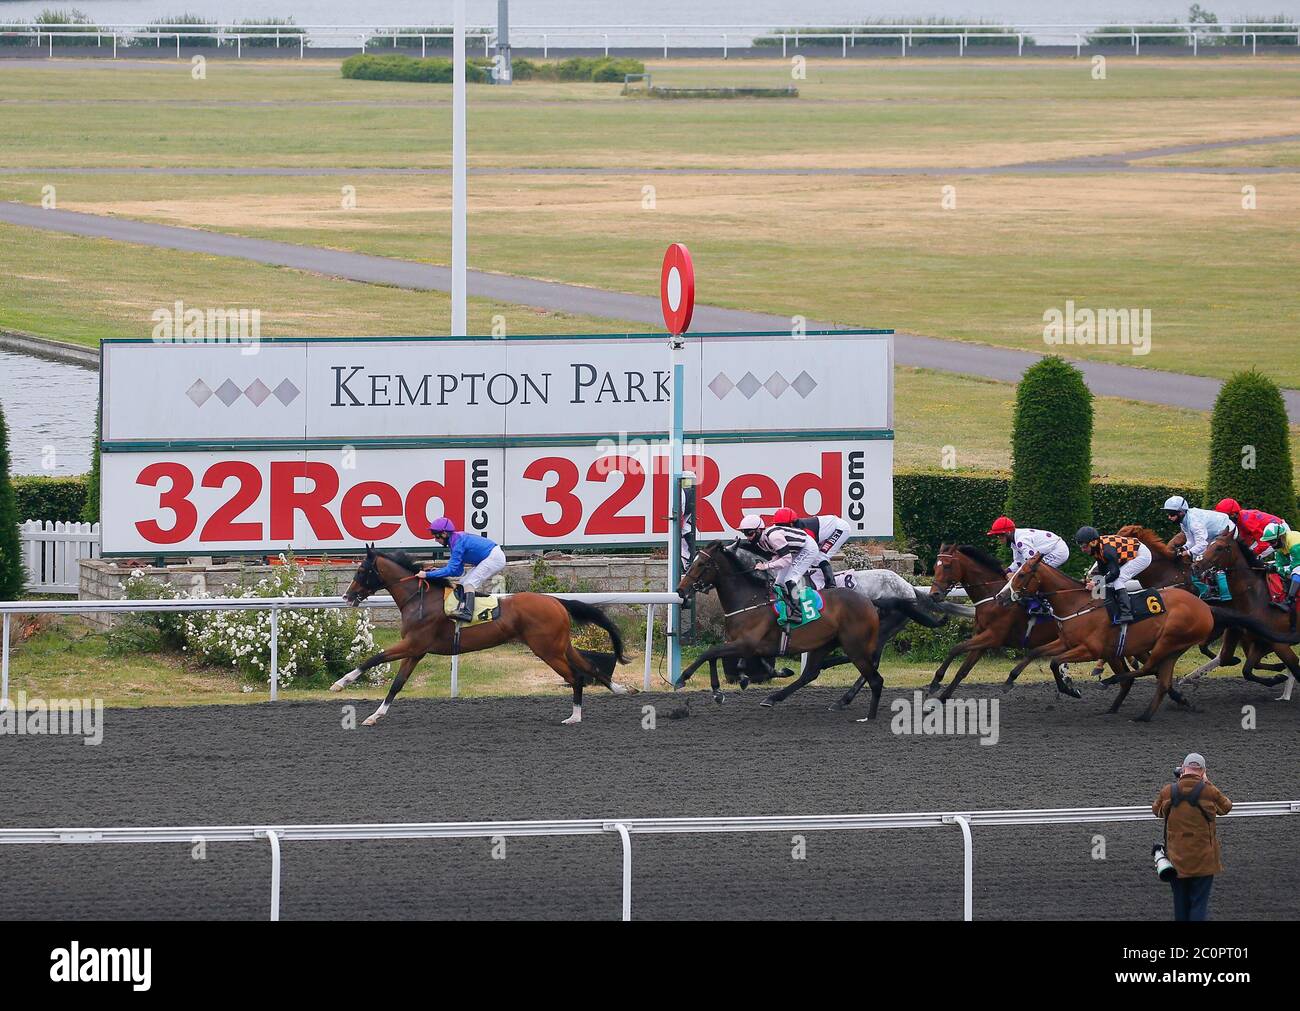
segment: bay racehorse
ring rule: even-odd
[[[1039,650],[1046,655],[1048,648],[1059,641],[1057,631],[1046,612],[1031,625],[1029,614],[1025,606],[1005,607],[997,602],[996,594],[1008,581],[1004,566],[995,558],[973,545],[941,544],[937,557],[929,595],[941,603],[955,587],[965,588],[975,610],[975,634],[952,648],[935,673],[927,691],[932,695],[939,691],[950,664],[959,656],[966,656],[949,685],[942,692],[940,699],[946,701],[987,650],[1006,648]],[[1077,699],[1082,695],[1067,675],[1054,667],[1053,673],[1059,691]],[[1006,683],[1008,690],[1031,658],[1027,658],[1013,669]]]
[[[1149,723],[1166,694],[1181,704],[1188,704],[1173,685],[1173,670],[1179,658],[1189,649],[1212,638],[1224,627],[1259,629],[1260,625],[1248,617],[1211,607],[1193,593],[1175,587],[1161,591],[1163,610],[1144,620],[1129,624],[1120,644],[1122,626],[1113,625],[1105,602],[1097,599],[1092,588],[1047,565],[1037,556],[1020,568],[1006,589],[1012,600],[1029,593],[1051,598],[1053,615],[1065,650],[1052,656],[1050,664],[1054,671],[1062,662],[1146,657],[1137,670],[1124,669],[1106,682],[1118,680],[1121,687],[1108,713],[1117,712],[1138,676],[1156,675],[1157,689],[1147,711],[1135,720]]]
[[[929,629],[941,627],[949,616],[974,618],[975,608],[964,605],[935,599],[889,568],[846,570],[836,573],[835,585],[868,597],[877,609],[880,625],[877,647],[873,660],[878,669],[885,646],[911,621]],[[791,669],[776,670],[773,658],[728,657],[721,661],[728,683],[740,683],[743,689],[750,683],[761,683],[777,677],[791,677],[799,672]],[[723,696],[719,688],[717,674],[718,660],[710,662],[710,679],[715,701],[721,703]],[[850,663],[849,658],[836,652],[822,664],[822,671]],[[818,569],[809,574],[815,589],[822,590],[825,584]]]
[[[480,651],[509,642],[520,641],[572,686],[573,712],[564,724],[581,722],[583,684],[588,681],[602,684],[617,694],[634,694],[636,690],[611,680],[615,662],[626,663],[619,627],[603,611],[586,603],[535,593],[517,593],[501,598],[499,618],[462,627],[457,642],[456,623],[444,613],[444,590],[452,585],[445,579],[423,579],[420,567],[401,550],[376,550],[371,543],[343,598],[354,606],[381,588],[388,590],[401,614],[401,639],[336,681],[330,689],[337,692],[354,683],[365,671],[385,662],[400,661],[400,666],[383,703],[363,724],[371,727],[383,718],[422,656]],[[610,654],[576,649],[571,640],[570,623],[597,625],[608,633],[614,651]]]
[[[1241,676],[1247,680],[1267,686],[1278,685],[1293,676],[1300,681],[1300,663],[1290,645],[1297,641],[1295,608],[1288,613],[1272,606],[1267,577],[1271,567],[1260,563],[1248,544],[1229,529],[1213,540],[1193,569],[1199,579],[1212,578],[1218,572],[1225,573],[1233,599],[1222,606],[1231,610],[1249,615],[1270,631],[1267,639],[1240,629],[1227,629],[1218,656],[1186,677],[1183,682],[1195,681],[1230,657],[1238,641],[1246,647],[1246,657]],[[1284,663],[1289,673],[1266,678],[1254,674],[1260,658],[1274,652]]]
[[[817,677],[824,661],[838,646],[860,672],[857,682],[831,708],[838,711],[849,705],[864,683],[870,684],[872,697],[867,719],[875,719],[884,682],[875,663],[879,633],[879,618],[875,607],[867,597],[839,588],[822,591],[824,606],[819,617],[785,633],[777,621],[767,578],[763,573],[754,571],[752,561],[739,559],[740,548],[717,541],[698,551],[676,589],[684,600],[696,593],[716,589],[724,614],[725,644],[706,650],[682,672],[679,687],[704,663],[728,657],[764,657],[808,653],[807,665],[797,680],[768,696],[760,705],[771,707]]]
[[[1191,579],[1193,567],[1192,559],[1185,551],[1176,549],[1172,544],[1163,540],[1150,528],[1134,524],[1121,527],[1117,535],[1136,538],[1150,550],[1152,562],[1137,578],[1143,588],[1161,589],[1175,586],[1193,593],[1198,592]],[[1233,654],[1240,635],[1230,634],[1225,640],[1222,648],[1217,653],[1206,643],[1199,647],[1201,654],[1215,659],[1215,663],[1205,669],[1234,666],[1242,661]],[[1277,671],[1286,669],[1285,665],[1257,663],[1259,669]],[[1284,677],[1267,683],[1280,683]],[[1179,540],[1181,532],[1171,540]]]

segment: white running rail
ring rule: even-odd
[[[97,558],[100,554],[100,523],[26,520],[19,527],[20,546],[27,580],[27,587],[32,593],[79,593],[79,563],[82,558]]]
[[[0,828],[0,844],[25,845],[70,844],[193,844],[196,839],[212,842],[250,842],[268,840],[271,851],[270,920],[279,920],[281,843],[338,841],[592,835],[618,833],[622,849],[622,920],[631,920],[632,870],[631,836],[639,834],[698,834],[940,828],[957,825],[963,834],[963,919],[973,920],[973,827],[1087,824],[1156,820],[1149,806],[1125,807],[965,811],[921,813],[703,818],[650,818],[426,823],[80,828]],[[1237,802],[1227,818],[1300,815],[1300,801]]]
[[[0,601],[0,709],[9,704],[11,617],[17,614],[153,613],[162,612],[270,610],[270,671],[278,672],[278,616],[281,611],[299,609],[338,609],[350,606],[339,597],[261,597],[215,598],[196,599],[25,601]],[[655,610],[657,606],[681,603],[675,592],[604,592],[600,593],[556,593],[547,595],[599,605],[624,604],[647,607],[643,684],[647,691],[651,686]],[[361,602],[360,606],[372,608],[392,608],[396,605],[389,595],[375,595]],[[451,697],[458,696],[458,655],[451,658]],[[273,674],[268,677],[271,701],[278,699],[278,678]]]

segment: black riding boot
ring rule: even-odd
[[[824,588],[834,588],[836,584],[834,572],[833,568],[829,560],[824,560],[819,563],[819,567],[824,579]]]
[[[1113,595],[1116,607],[1115,624],[1121,624],[1131,623],[1134,617],[1130,597],[1127,590],[1118,586],[1112,585],[1110,589]]]
[[[460,586],[456,586],[456,593],[460,600],[459,606],[452,616],[454,620],[464,622],[471,621],[473,614],[475,591],[467,590]]]

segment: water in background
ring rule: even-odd
[[[1041,25],[1068,24],[1096,25],[1113,22],[1185,20],[1189,3],[1182,0],[1100,0],[1094,3],[1071,0],[917,0],[866,4],[858,0],[766,0],[635,0],[511,0],[511,22],[515,25],[750,25],[770,27],[828,24],[848,24],[870,18],[915,18],[939,16],[971,21],[983,19]],[[46,8],[76,7],[101,23],[133,23],[190,12],[223,22],[256,17],[293,16],[299,24],[416,26],[451,22],[451,0],[430,3],[407,0],[369,0],[364,5],[351,0],[77,0],[76,4],[55,0],[0,0],[0,21],[28,18]],[[1286,14],[1294,17],[1300,10],[1297,0],[1204,0],[1202,6],[1214,11],[1222,21],[1254,15]],[[495,25],[497,6],[495,0],[467,0],[470,24]]]
[[[8,429],[12,474],[68,476],[88,472],[91,462],[90,454],[99,390],[99,373],[95,370],[0,349],[0,402]],[[53,467],[43,466],[52,461]]]

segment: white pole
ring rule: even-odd
[[[646,616],[646,627],[644,661],[643,690],[650,691],[651,682],[653,647],[653,637],[655,605],[652,603],[647,605]]]
[[[623,859],[622,892],[622,922],[630,922],[631,916],[632,858],[630,836],[625,825],[619,823],[614,826],[621,838]]]
[[[281,860],[278,833],[268,829],[266,834],[271,848],[272,859],[271,880],[270,911],[270,921],[278,922],[280,918],[280,896]]]
[[[458,698],[459,692],[459,672],[458,668],[459,660],[459,653],[454,653],[451,658],[450,693],[450,698]]]
[[[466,0],[455,0],[454,8],[453,75],[453,87],[452,242],[451,336],[463,336],[467,334],[467,294],[466,271],[467,243],[466,124],[466,75],[465,36]]]

